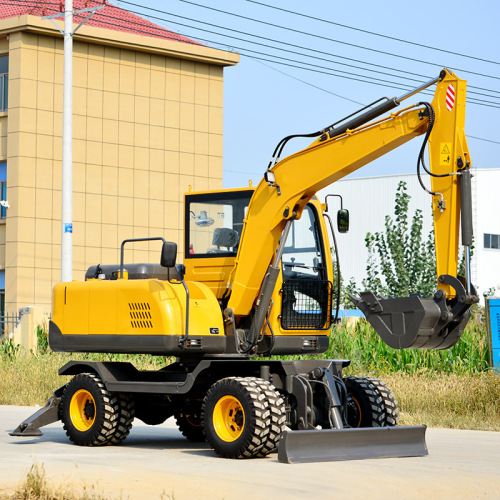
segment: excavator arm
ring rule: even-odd
[[[465,99],[466,83],[445,69],[438,78],[398,99],[387,100],[343,125],[328,128],[308,147],[276,163],[270,168],[256,189],[247,211],[240,245],[232,275],[228,305],[236,318],[248,316],[255,306],[256,310],[253,330],[258,332],[269,305],[267,298],[276,281],[281,239],[288,224],[294,219],[299,219],[305,206],[318,191],[416,137],[425,135],[425,140],[429,139],[433,208],[436,237],[437,270],[439,278],[439,289],[436,296],[428,302],[418,297],[401,298],[404,303],[383,303],[370,292],[364,292],[355,302],[385,341],[394,348],[411,347],[450,347],[442,338],[436,340],[437,334],[449,338],[449,327],[465,326],[463,318],[468,308],[477,298],[469,285],[467,294],[456,277],[457,271],[459,227],[461,211],[461,188],[469,191],[465,196],[470,204],[470,160],[464,133]],[[398,106],[403,100],[433,84],[437,84],[432,104],[422,103],[403,109],[377,121],[372,119]],[[467,306],[453,309],[450,300],[458,300]],[[471,219],[469,207],[463,219]],[[423,160],[424,142],[419,163]],[[466,176],[468,181],[460,182]]]

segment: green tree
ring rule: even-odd
[[[411,197],[407,192],[406,182],[401,181],[397,187],[395,202],[394,219],[388,215],[385,219],[385,232],[368,233],[365,239],[366,246],[368,250],[367,276],[362,283],[364,288],[371,290],[377,294],[402,297],[414,293],[419,293],[426,298],[430,296],[436,291],[436,266],[434,244],[434,232],[431,230],[425,241],[422,233],[423,225],[423,218],[422,211],[417,209],[410,222],[408,210]]]

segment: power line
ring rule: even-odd
[[[174,20],[166,19],[154,16],[148,13],[148,17],[168,22],[192,29],[206,32],[220,36],[228,36],[236,40],[259,45],[275,50],[279,50],[302,56],[308,56],[305,54],[290,50],[272,46],[258,42],[254,42],[230,35],[226,35],[202,28],[197,27],[184,24]],[[216,27],[222,29],[270,41],[284,45],[294,47],[315,53],[315,59],[323,60],[338,65],[339,63],[330,59],[322,58],[317,55],[319,53],[329,55],[327,52],[311,49],[306,47],[252,34],[206,22],[204,24]],[[424,78],[427,76],[405,71],[397,70],[397,69],[344,57],[332,55],[340,59],[349,60],[394,71]],[[485,89],[481,87],[476,87],[469,85],[469,94],[475,94],[494,99],[498,99],[498,97],[480,92],[477,92],[471,89],[477,88],[486,91],[500,94],[500,92],[490,89]],[[354,65],[345,63],[342,65],[365,71],[370,71],[395,78],[404,78],[401,76],[375,70],[371,70]],[[178,15],[176,17],[200,23],[201,21]],[[100,17],[106,17],[112,19],[121,20],[113,16],[102,13]],[[136,23],[140,26],[145,26],[148,28],[152,28],[151,24],[146,25],[142,23]],[[151,10],[169,15],[164,11],[152,8]],[[410,78],[410,79],[421,84],[422,80]],[[123,2],[143,8],[145,8],[131,2]],[[200,39],[209,43],[218,43],[210,40]],[[240,47],[235,47],[239,50],[247,50],[251,51],[251,49],[243,49]],[[276,56],[268,54],[262,54],[268,57],[276,57]],[[146,15],[140,12],[128,11],[137,14]],[[96,22],[106,23],[96,18]],[[305,64],[300,61],[293,61],[300,64]],[[478,99],[479,102],[489,102],[482,100]],[[34,3],[41,5],[41,2],[35,2]],[[343,71],[331,69],[334,71]],[[363,77],[367,78],[364,74]]]
[[[268,40],[288,46],[295,47],[312,52],[314,52],[314,59],[329,62],[333,64],[345,66],[361,70],[401,79],[405,78],[405,81],[410,80],[422,84],[422,79],[410,78],[392,74],[381,71],[373,70],[345,63],[339,63],[330,59],[324,58],[317,55],[320,54],[326,54],[331,55],[326,52],[277,40],[251,34],[228,28],[220,28],[245,34],[265,40]],[[184,24],[177,21],[170,21],[175,24],[200,31],[203,31],[220,36],[225,36],[237,40],[289,53],[301,56],[309,57],[308,55],[292,50],[281,48],[258,42],[247,40],[231,35],[225,35],[201,28]],[[486,94],[472,90],[471,89],[480,88],[471,85],[468,86],[469,94],[474,94],[495,99],[500,99],[500,96],[494,96],[490,94]],[[378,65],[375,66],[386,68],[393,71],[426,78],[426,75],[419,74]],[[354,59],[333,55],[333,57],[337,57],[342,59],[358,61]],[[486,91],[500,94],[500,91],[496,91],[491,89],[481,89]],[[233,47],[239,50],[244,50],[253,51],[250,49],[238,47]],[[323,67],[308,62],[306,63],[312,66]],[[201,39],[210,43],[214,43],[213,41]],[[360,61],[363,64],[373,64]],[[213,26],[217,26],[210,23],[205,23]],[[268,56],[277,57],[276,56],[267,54]],[[159,18],[155,18],[162,20],[166,20]],[[408,84],[407,88],[411,88]]]
[[[321,74],[347,79],[351,81],[357,81],[374,85],[380,86],[385,88],[389,87],[404,91],[411,90],[411,87],[386,81],[382,83],[379,83],[374,81],[334,74],[333,72],[318,70],[279,61],[266,59],[258,56],[253,55],[243,54],[250,58],[290,67]],[[500,109],[500,106],[486,101],[468,98],[469,103],[492,108]],[[429,92],[425,91],[422,93],[429,95],[433,95]]]
[[[327,68],[330,71],[325,71],[323,67],[309,62],[305,62],[279,56],[272,54],[267,54],[243,47],[235,47],[248,57],[264,61],[279,64],[283,64],[292,67],[347,79],[360,82],[374,84],[385,87],[389,86],[401,90],[411,90],[413,87],[407,84],[382,79],[345,71]],[[94,21],[101,23],[119,27],[121,25],[102,20],[101,18],[120,20],[120,18],[103,13]],[[493,103],[476,98],[470,98],[469,102],[480,105],[494,107],[500,107]],[[145,34],[156,34],[153,32],[136,28],[129,28],[133,31],[136,31]],[[204,31],[221,36],[220,34],[201,28],[189,27],[200,31]],[[281,61],[273,61],[259,56],[269,57],[281,59]],[[210,43],[214,43],[213,41],[197,37],[199,40]],[[278,49],[271,47],[272,49],[295,53],[286,49]],[[149,25],[145,25],[141,23],[136,23],[140,26],[144,26],[151,28]],[[186,27],[183,23],[175,22],[173,23]],[[257,56],[248,55],[248,52],[259,55]],[[308,67],[301,66],[297,66],[297,64],[304,65]],[[230,35],[230,38],[239,39]],[[155,18],[164,21],[165,19]],[[288,63],[281,62],[286,60]],[[123,2],[127,4],[132,2]],[[248,42],[246,39],[242,41]],[[494,96],[487,96],[494,98]]]
[[[245,0],[248,2],[267,7],[273,9],[293,14],[298,16],[325,23],[368,34],[375,36],[392,40],[407,44],[454,55],[471,59],[496,65],[500,65],[500,62],[481,58],[456,52],[427,45],[412,41],[412,42],[406,40],[359,28],[308,15],[306,14],[293,11],[254,0]]]
[[[401,90],[408,90],[412,88],[410,85],[377,78],[350,72],[328,68],[327,71],[321,66],[308,62],[298,61],[294,59],[286,58],[272,54],[267,54],[246,48],[236,47],[246,56],[257,60],[294,67],[300,69],[348,79],[352,81],[374,84],[385,87],[389,86]],[[102,12],[99,17],[95,19],[95,23],[119,27],[121,25],[106,21],[101,18],[112,19],[120,21],[121,19]],[[137,26],[146,26],[149,30],[142,30],[136,27],[129,29],[144,34],[158,34],[150,31],[152,28],[157,29],[156,27],[138,22]],[[496,103],[492,103],[481,99],[473,98],[468,101],[478,105],[497,107]],[[274,47],[269,47],[275,50],[280,50],[293,53],[300,55],[305,55],[285,49],[281,49]],[[191,27],[191,28],[209,32],[214,34],[212,31],[201,28]],[[211,43],[215,43],[212,40],[197,39]],[[267,59],[263,57],[279,59],[279,61]],[[32,3],[40,5],[42,3],[35,1]],[[183,23],[176,22],[175,24],[183,25]],[[247,53],[250,52],[257,55],[251,55]],[[232,38],[239,39],[230,35],[228,35]],[[362,68],[358,68],[366,71],[370,71]],[[259,44],[268,47],[266,44]],[[488,97],[495,98],[493,95]],[[288,61],[286,64],[282,61]],[[242,41],[248,42],[247,39]],[[307,67],[302,66],[307,64]],[[220,36],[220,34],[214,33]],[[165,21],[165,19],[160,20]]]
[[[500,144],[500,142],[492,140],[479,137],[474,136],[467,134],[467,138],[471,138],[477,140],[491,143],[496,144]]]
[[[314,52],[316,59],[318,54],[322,54],[331,56],[340,59],[357,62],[371,66],[377,67],[424,78],[427,76],[405,71],[398,70],[389,67],[355,59],[337,55],[328,52],[310,48],[295,44],[263,36],[234,29],[204,21],[201,21],[181,15],[175,14],[174,18],[179,18],[191,21],[221,29],[272,42],[313,52]],[[181,23],[175,20],[162,18],[148,14],[151,18],[169,22],[185,27],[193,29],[207,32],[221,36],[228,36],[231,38],[250,43],[262,45],[266,47],[271,47],[268,45],[256,42],[218,33],[202,28]],[[337,64],[341,64],[329,59],[322,59]],[[358,69],[367,70],[366,68],[360,68],[356,66],[351,66]],[[172,15],[162,11],[158,11],[168,15]],[[400,76],[390,74],[391,76],[398,77]],[[390,75],[383,72],[379,72],[382,74]],[[137,14],[144,15],[144,14],[136,12]],[[275,48],[278,50],[285,50],[283,49]],[[350,66],[350,65],[344,63],[344,65]]]
[[[345,71],[326,68],[331,70],[326,72],[323,67],[309,62],[299,61],[272,54],[267,54],[243,47],[232,46],[248,57],[259,60],[314,72],[342,78],[346,78],[353,81],[359,81],[365,83],[373,84],[385,87],[390,87],[402,90],[411,90],[413,87],[407,84],[389,81]],[[495,103],[476,98],[469,98],[470,103],[484,106],[497,107]],[[206,29],[193,27],[174,21],[175,24],[207,32],[221,36],[224,36]],[[248,54],[248,52],[262,56],[282,59],[278,61],[267,59],[253,55]],[[219,43],[212,40],[196,37],[198,40],[209,43],[221,44]],[[297,53],[293,51],[271,47],[276,50],[283,50],[287,52]],[[164,21],[166,20],[154,16],[150,16]],[[498,99],[497,97],[487,95],[487,97]],[[230,38],[242,40],[240,39],[229,35]],[[477,92],[469,92],[481,95],[485,95]],[[296,65],[298,64],[303,65],[307,64],[307,67]],[[344,76],[337,73],[342,73],[350,76]],[[289,63],[283,63],[282,61],[289,61]],[[264,44],[258,44],[268,47],[270,47]],[[313,69],[319,67],[324,69]],[[249,42],[246,39],[241,41]],[[297,64],[289,64],[290,62]],[[370,70],[362,69],[366,71]]]
[[[242,15],[203,5],[187,0],[178,0],[178,1],[202,8],[243,19],[292,32],[320,39],[353,47],[398,58],[430,65],[438,66],[442,67],[444,65],[427,61],[380,50],[373,48],[342,41],[292,28],[261,20]],[[493,79],[500,80],[500,77],[475,72],[468,70],[456,68],[457,70],[462,72]],[[144,7],[132,2],[121,0],[122,3],[144,8]],[[169,15],[167,12],[151,8],[151,10]]]
[[[327,61],[336,64],[341,64],[329,59],[318,57],[318,54],[328,55],[339,59],[346,60],[393,71],[422,78],[427,78],[427,75],[420,74],[360,60],[334,54],[328,52],[282,41],[267,37],[229,28],[211,23],[203,21],[204,25],[212,26],[221,29],[238,33],[268,41],[313,52],[315,59]],[[179,23],[178,21],[151,16],[152,18],[173,23],[185,27],[197,30],[204,31],[221,36],[228,36],[234,39],[254,44],[260,45],[277,50],[283,50],[295,54],[307,56],[306,54],[279,48],[253,41],[247,40],[241,38],[214,32],[206,29]],[[396,75],[380,71],[372,70],[349,64],[343,63],[344,66],[351,67],[365,71],[371,71],[397,78],[405,78],[402,76]],[[493,98],[498,98],[494,96],[471,91],[470,89],[477,89],[500,94],[500,91],[497,91],[469,85],[469,93],[474,93]],[[200,23],[202,22],[194,19],[179,15],[175,15],[178,17]],[[421,83],[423,80],[410,78],[412,80]]]
[[[309,68],[311,67],[298,66],[295,64],[291,64],[280,61],[266,59],[254,55],[244,54],[247,56],[265,65],[262,61],[265,61],[274,64],[278,64],[318,73],[328,74],[327,75],[340,77],[381,86],[390,86],[402,90],[406,90],[410,87],[402,83],[383,81],[383,83],[378,83],[372,80],[366,80],[363,78],[370,78],[364,75],[350,74],[361,78],[357,78],[347,77],[326,71]],[[340,98],[356,102],[343,96],[333,93],[288,74],[280,71],[275,68],[270,68],[281,73],[290,78],[300,81],[300,82],[336,96]],[[500,107],[493,103],[475,98],[473,100],[469,98],[469,102],[474,104],[496,108]],[[57,12],[57,9],[48,7],[42,2],[34,0],[29,5],[27,1],[23,3],[33,7],[43,5],[49,10]],[[287,60],[286,58],[280,58],[279,56],[259,53],[250,49],[242,49],[240,50],[248,51],[268,57],[279,58],[283,60]],[[131,31],[135,31],[144,34],[153,35],[157,35],[157,33],[151,31],[143,30],[136,28],[131,28]],[[500,144],[499,142],[473,136],[467,136],[474,139],[488,142],[496,144]],[[94,20],[103,24],[111,25],[117,27],[121,27],[119,24],[107,22],[101,19]],[[163,28],[139,23],[138,25],[146,26],[150,29],[165,29]],[[113,16],[100,14],[102,15],[98,17],[104,17],[110,19],[122,20],[121,19]],[[0,5],[8,5],[19,4],[13,2],[0,2]],[[288,60],[299,64],[309,64],[300,61]],[[214,43],[219,44],[221,43],[200,39],[209,43]],[[284,50],[274,47],[270,47],[276,50]],[[367,69],[359,68],[367,71],[371,71]],[[330,69],[333,71],[338,72],[338,70]],[[125,3],[132,3],[121,0]],[[198,29],[200,28],[193,27],[193,29]],[[167,21],[164,18],[160,20]],[[493,96],[487,96],[489,97],[496,98]],[[298,54],[302,56],[306,54]],[[141,15],[145,14],[137,13]],[[221,36],[225,35],[217,34]],[[308,50],[312,49],[304,48]]]
[[[172,23],[187,28],[205,32],[216,35],[230,38],[248,43],[259,45],[269,48],[294,54],[309,57],[305,54],[290,50],[272,46],[258,42],[248,40],[231,35],[226,35],[212,31],[207,29],[185,24],[175,20],[166,19],[148,14],[151,18]],[[330,59],[319,57],[317,53],[331,55],[326,52],[312,49],[302,46],[252,34],[210,23],[202,23],[226,30],[235,32],[270,41],[288,46],[295,47],[315,53],[315,59],[326,61],[335,64],[341,64]],[[496,91],[491,89],[484,89],[480,87],[469,86],[469,94],[474,94],[479,95],[493,99],[500,99],[499,97],[472,90],[470,90],[476,88],[487,91],[500,94],[500,91]],[[404,76],[395,75],[381,71],[371,70],[357,66],[344,63],[343,65],[364,71],[368,71],[402,79]],[[379,65],[375,65],[387,69],[425,78],[425,75],[404,71],[394,69]],[[375,64],[335,55],[333,57],[361,62],[363,64],[373,65]],[[196,37],[199,40],[210,43],[221,44],[212,40]],[[232,46],[238,50],[245,50],[257,53],[260,52],[245,48]],[[196,20],[179,15],[178,17],[192,21],[201,23],[201,21]],[[409,78],[415,82],[422,83],[422,80]],[[296,61],[284,58],[286,60],[293,61],[302,64],[307,64],[300,61]],[[278,57],[274,55],[259,53],[270,57]],[[151,9],[153,10],[164,13],[168,16],[169,14],[157,9]],[[306,63],[313,66],[322,67],[311,63]],[[478,99],[479,102],[489,102],[482,100]],[[412,88],[406,84],[400,85],[407,85],[405,88]],[[139,12],[135,14],[145,15]],[[343,71],[342,70],[331,70],[335,71]],[[131,4],[131,2],[123,2]],[[348,74],[355,74],[346,72]]]
[[[322,91],[340,98],[347,101],[363,106],[364,104],[360,102],[335,93],[327,90],[321,87],[315,85],[284,72],[264,63],[262,60],[257,60],[255,61],[270,69],[302,83]]]

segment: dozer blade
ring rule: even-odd
[[[284,463],[301,463],[339,461],[381,458],[415,457],[428,455],[425,439],[426,426],[406,426],[404,427],[383,427],[313,430],[285,431],[280,440],[278,450],[278,461]]]
[[[448,275],[441,275],[439,281],[453,287],[457,293],[455,298],[448,300],[444,291],[438,289],[433,298],[424,299],[417,295],[399,298],[391,298],[377,297],[370,291],[361,292],[359,297],[350,295],[351,299],[364,314],[367,320],[386,344],[395,349],[447,349],[453,346],[460,338],[470,317],[470,306],[479,301],[474,288],[471,295],[467,294],[460,280]]]

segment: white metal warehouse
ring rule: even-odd
[[[366,276],[366,264],[368,253],[365,244],[366,233],[384,231],[385,216],[390,215],[394,220],[394,210],[396,189],[400,181],[406,182],[408,193],[411,197],[409,212],[410,220],[417,209],[421,209],[424,216],[423,234],[425,239],[432,228],[431,197],[421,188],[416,174],[401,174],[370,177],[344,179],[321,191],[319,195],[322,202],[326,194],[340,194],[343,199],[343,204],[350,212],[350,232],[338,236],[339,251],[342,275],[346,283],[352,276],[359,287]],[[492,288],[500,291],[500,205],[498,194],[500,183],[500,168],[473,169],[472,193],[473,197],[474,248],[472,260],[472,282],[476,287],[480,296]],[[332,215],[341,204],[331,200],[329,204],[329,210]]]

